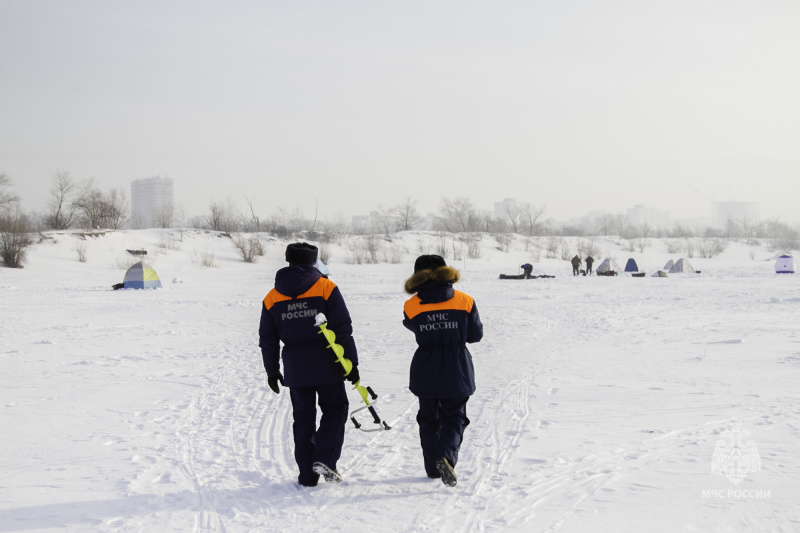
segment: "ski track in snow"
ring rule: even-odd
[[[348,425],[340,468],[345,482],[308,489],[297,486],[291,432],[292,417],[288,390],[276,396],[267,386],[256,343],[259,302],[272,283],[266,274],[283,265],[277,260],[255,270],[232,260],[221,269],[196,271],[198,285],[211,282],[207,295],[178,286],[154,292],[67,289],[65,294],[46,288],[5,289],[8,297],[23,312],[0,324],[2,336],[15,340],[0,352],[0,365],[25,376],[27,388],[56,384],[50,400],[6,380],[12,399],[0,402],[0,414],[10,417],[23,408],[33,415],[51,412],[54,401],[67,402],[61,417],[87,425],[83,434],[51,416],[52,432],[79,451],[53,452],[36,437],[31,454],[49,459],[43,473],[21,452],[26,444],[5,445],[18,464],[1,464],[10,481],[0,485],[0,531],[140,532],[145,531],[241,532],[369,529],[404,532],[519,531],[549,532],[641,530],[643,522],[653,531],[797,530],[800,509],[786,489],[799,474],[800,406],[795,384],[799,369],[796,333],[798,290],[758,279],[744,289],[725,278],[608,279],[559,277],[555,279],[498,282],[493,261],[462,269],[462,290],[474,295],[486,329],[483,342],[471,346],[479,388],[468,404],[469,425],[456,469],[460,483],[452,489],[424,476],[415,418],[418,404],[407,388],[407,370],[415,342],[400,323],[404,295],[400,290],[409,265],[336,265],[336,277],[353,315],[363,380],[379,393],[378,410],[394,429],[366,434]],[[762,452],[762,471],[745,480],[747,487],[774,489],[772,500],[745,502],[701,499],[700,489],[729,488],[727,480],[709,473],[711,450],[734,418],[752,430]],[[16,483],[27,495],[48,478],[48,494],[38,507],[14,502],[7,483]],[[45,302],[56,310],[39,326],[24,326],[24,316]],[[71,471],[87,481],[81,499],[55,497],[75,486]],[[214,287],[213,279],[235,265],[237,281]],[[113,483],[100,498],[89,487],[110,477]],[[70,300],[83,298],[89,311],[75,312]],[[84,403],[109,401],[101,410],[85,408]],[[69,391],[101,388],[73,399]]]

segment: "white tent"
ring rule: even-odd
[[[675,262],[669,272],[672,273],[695,273],[696,271],[688,261],[687,259],[682,258]]]
[[[789,273],[794,274],[793,256],[787,254],[783,254],[776,259],[775,265],[775,269],[776,273]]]
[[[619,266],[614,260],[610,258],[606,258],[595,270],[596,275],[601,276],[613,276],[617,274],[623,270]]]

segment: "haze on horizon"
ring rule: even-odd
[[[797,193],[800,189],[800,3],[788,0],[759,2],[683,0],[665,3],[626,1],[556,3],[539,1],[444,2],[208,2],[36,1],[11,0],[0,3],[0,170],[11,177],[25,209],[43,209],[54,170],[68,170],[77,180],[93,177],[101,188],[129,188],[132,180],[160,175],[174,179],[176,201],[188,216],[205,213],[210,202],[228,197],[243,206],[246,195],[261,215],[281,206],[324,214],[365,214],[379,205],[390,207],[411,195],[422,212],[435,212],[442,197],[468,196],[482,210],[507,197],[547,207],[547,216],[563,220],[593,211],[623,212],[636,203],[671,212],[674,218],[708,217],[711,199],[761,202],[761,216],[798,223]]]

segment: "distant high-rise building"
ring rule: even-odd
[[[652,229],[659,228],[667,229],[671,227],[672,223],[671,217],[669,212],[647,207],[643,205],[639,204],[627,210],[627,220],[633,225],[638,227],[646,225]]]
[[[728,201],[726,202],[715,202],[713,205],[713,219],[716,227],[722,229],[726,227],[729,220],[739,223],[750,225],[757,224],[760,220],[760,204],[757,202],[742,202]]]
[[[170,227],[174,214],[173,201],[173,183],[171,178],[152,177],[134,180],[131,184],[131,210],[133,226],[137,228]]]

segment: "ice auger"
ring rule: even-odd
[[[355,383],[353,387],[360,395],[365,405],[355,410],[350,413],[350,418],[356,428],[362,431],[367,432],[387,430],[392,428],[384,421],[382,421],[374,407],[374,404],[378,397],[376,393],[369,387],[361,386],[360,380]],[[350,360],[344,357],[344,348],[335,342],[336,334],[332,331],[327,329],[327,320],[324,314],[320,313],[315,317],[315,325],[328,342],[328,348],[332,349],[336,358],[338,363],[342,365],[345,378],[352,370],[353,365]],[[364,429],[360,423],[356,419],[355,415],[364,409],[368,409],[373,418],[374,423],[380,426],[372,429]],[[370,398],[373,400],[373,404],[370,403]]]

